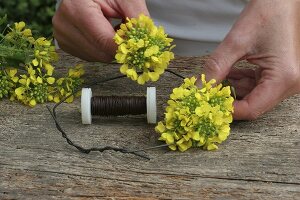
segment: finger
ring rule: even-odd
[[[85,3],[89,4],[84,6],[80,5],[73,5],[73,7],[78,7],[82,9],[76,9],[76,13],[66,6],[60,6],[61,11],[62,13],[66,12],[70,12],[65,16],[68,17],[68,21],[71,21],[86,39],[87,40],[96,47],[98,53],[101,51],[114,57],[117,47],[117,46],[113,39],[115,32],[110,22],[106,19],[101,10],[100,6],[92,1],[89,1]]]
[[[235,90],[237,98],[239,99],[244,97],[250,93],[254,88],[256,84],[256,80],[253,78],[243,77],[245,78],[237,79],[228,79],[229,83],[230,81],[231,86],[233,86]]]
[[[146,5],[145,0],[132,0],[128,1],[120,0],[116,2],[118,2],[119,9],[123,15],[124,16],[130,18],[135,18],[139,16],[140,14],[144,14],[145,15],[150,16],[149,12]]]
[[[123,1],[125,0],[108,1],[98,0],[94,0],[97,4],[101,6],[102,11],[106,17],[117,18],[121,18],[126,19],[126,17],[132,18],[134,17],[135,18],[142,14],[149,16],[150,16],[149,12],[146,5],[145,0],[129,0]]]
[[[249,94],[253,89],[256,85],[257,81],[256,77],[256,73],[255,69],[243,68],[239,68],[233,67],[230,71],[226,78],[235,89],[236,95],[238,99],[240,99]]]
[[[53,18],[54,36],[60,46],[66,52],[85,60],[92,61],[97,61],[101,60],[108,61],[112,59],[110,55],[100,52],[88,41],[85,38],[78,30],[78,29],[71,24],[65,21],[65,19],[63,16],[59,17],[60,16],[56,16]]]
[[[246,53],[245,49],[241,46],[239,44],[237,40],[230,37],[233,37],[229,35],[229,36],[224,39],[224,40],[206,60],[204,66],[204,71],[207,80],[214,79],[216,79],[218,83],[225,79],[234,64],[241,58],[246,55]]]
[[[84,60],[93,62],[96,61],[106,61],[108,62],[112,60],[111,56],[102,52],[97,51],[94,46],[90,45],[88,41],[81,35],[78,34],[78,37],[73,31],[72,34],[72,38],[79,38],[75,40],[76,42],[66,35],[65,36],[65,32],[55,31],[54,32],[54,36],[58,42],[59,45],[62,50]],[[80,44],[80,47],[77,45]]]
[[[267,111],[268,111],[280,102],[283,98],[284,90],[282,86],[277,82],[271,80],[267,80],[262,82],[253,89],[244,99],[235,101],[234,104],[234,119],[239,120],[251,120],[256,119],[261,115]]]
[[[239,79],[247,77],[250,78],[255,78],[256,74],[255,69],[244,68],[240,68],[232,67],[228,75],[227,76],[228,79]]]
[[[109,5],[109,1],[107,2],[108,1],[98,0],[94,0],[94,2],[98,4],[100,7],[103,13],[106,18],[123,18],[122,14],[120,13],[119,9],[115,9],[115,8],[114,4],[110,3]]]

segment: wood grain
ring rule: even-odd
[[[32,109],[14,102],[3,100],[0,104],[0,143],[1,147],[0,156],[0,199],[296,199],[300,199],[300,95],[296,95],[284,101],[272,111],[255,121],[241,121],[233,123],[231,134],[228,140],[219,146],[219,150],[210,152],[199,149],[193,149],[184,153],[168,151],[167,147],[146,152],[151,157],[150,161],[131,155],[112,151],[96,152],[89,154],[83,154],[67,144],[56,129],[51,117],[44,105],[39,105]],[[89,147],[110,145],[135,149],[150,147],[159,144],[153,125],[147,125],[145,116],[102,118],[94,119],[93,124],[89,126],[81,125],[79,110],[80,106],[78,98],[73,104],[64,104],[57,110],[63,127],[75,142],[85,147]],[[66,54],[62,53],[62,61],[56,65],[59,72],[66,72],[68,66],[83,62],[86,66],[85,80],[89,82],[106,77],[118,75],[118,66],[109,64],[91,63],[86,63]],[[99,95],[112,95],[145,94],[146,86],[140,86],[127,79],[113,81],[93,87],[93,93]],[[165,103],[172,89],[181,83],[180,79],[166,73],[158,82],[149,84],[157,87],[159,119],[163,118]],[[200,72],[205,58],[193,57],[178,58],[172,63],[170,68],[186,76],[190,76]],[[248,66],[245,62],[240,66]]]

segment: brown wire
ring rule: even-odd
[[[131,115],[135,115],[146,114],[147,111],[146,98],[145,96],[93,96],[91,100],[91,109],[92,115],[105,116],[114,116]]]

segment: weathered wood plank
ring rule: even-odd
[[[109,175],[102,174],[98,175],[87,176],[80,173],[61,173],[56,171],[38,170],[18,170],[6,168],[4,180],[8,180],[11,184],[5,187],[5,189],[0,195],[1,199],[6,197],[38,199],[61,199],[76,198],[80,199],[98,197],[98,198],[117,199],[135,199],[145,198],[150,199],[274,199],[297,199],[299,196],[298,186],[293,185],[233,180],[223,180],[212,178],[205,178],[197,176],[175,174],[153,173],[145,173],[138,171],[127,171],[121,174],[108,172]]]
[[[67,144],[55,127],[50,115],[44,105],[40,105],[32,109],[5,100],[0,103],[0,143],[1,147],[0,156],[0,199],[86,199],[90,198],[109,199],[261,199],[300,199],[300,94],[286,100],[276,107],[273,111],[254,121],[235,122],[232,126],[232,131],[228,140],[220,146],[219,151],[209,152],[198,149],[190,150],[184,153],[172,152],[165,148],[150,151],[146,152],[152,159],[149,161],[127,154],[109,151],[101,153],[82,154]],[[58,111],[63,127],[75,142],[86,147],[110,145],[138,149],[153,146],[159,144],[153,125],[148,125],[144,116],[107,118],[97,118],[91,126],[81,126],[79,108],[79,99],[72,104],[64,104]],[[122,79],[94,87],[93,94],[102,95],[113,94],[118,95],[137,94],[144,95],[146,86],[139,86],[127,79]],[[159,117],[162,120],[165,103],[172,88],[180,84],[181,80],[169,74],[165,74],[158,83],[150,84],[157,86]],[[98,63],[86,63],[88,67],[86,79],[90,82],[99,78],[107,77],[119,74],[117,65],[105,65],[100,67]],[[203,58],[178,58],[170,67],[188,76],[200,71],[200,67],[203,62]],[[63,72],[67,70],[61,66],[76,64],[79,60],[64,54],[62,63],[58,64],[58,70]]]

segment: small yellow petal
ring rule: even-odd
[[[17,96],[19,96],[23,94],[25,90],[26,89],[22,87],[18,87],[20,88],[15,89],[15,92]]]
[[[32,33],[30,29],[25,29],[23,32],[23,34],[27,37],[33,36],[32,35]]]
[[[126,72],[128,69],[128,65],[127,64],[123,64],[120,68],[120,72],[123,74],[126,74]]]
[[[126,54],[118,53],[115,55],[115,59],[116,59],[118,63],[124,63],[126,59]]]
[[[57,96],[55,96],[53,100],[55,103],[56,103],[60,102],[60,98]]]
[[[72,103],[74,99],[74,96],[73,95],[71,96],[67,99],[64,101],[67,103]],[[68,95],[68,94],[67,93],[67,95]]]
[[[213,150],[217,150],[218,148],[218,146],[212,143],[207,146],[207,150],[210,150],[208,151]]]
[[[118,34],[116,34],[114,38],[115,42],[119,45],[123,43],[124,41],[124,40],[121,36],[120,38],[120,34],[118,30]]]
[[[31,101],[30,99],[29,105],[32,107],[36,106],[36,100],[32,99]]]
[[[127,76],[131,78],[133,80],[137,80],[138,76],[136,71],[133,69],[128,69],[126,72]]]
[[[48,95],[48,101],[52,101],[54,99],[53,95]]]
[[[166,129],[163,123],[161,122],[159,122],[155,128],[156,131],[162,133],[166,130]]]
[[[142,75],[140,75],[137,80],[138,84],[143,85],[144,85],[146,81],[145,80]]]
[[[18,77],[13,77],[12,80],[13,82],[17,83],[19,79]]]
[[[46,63],[44,66],[47,72],[47,75],[52,76],[54,69],[54,67],[50,64]]]
[[[148,75],[152,82],[153,81],[157,81],[159,78],[159,74],[156,72],[148,72]]]
[[[192,137],[193,140],[199,141],[200,140],[200,136],[198,132],[193,132]]]
[[[37,77],[37,82],[39,83],[43,83],[43,81],[41,77]]]
[[[119,46],[119,50],[124,54],[126,54],[130,51],[126,48],[126,44],[122,44]]]
[[[176,145],[170,145],[168,146],[171,150],[175,151],[177,149]]]
[[[15,26],[16,30],[20,31],[26,26],[25,22],[22,21],[18,23],[15,23]]]
[[[173,144],[174,142],[174,137],[170,134],[168,134],[166,138],[166,143],[169,144]]]
[[[17,69],[10,69],[9,71],[9,75],[10,77],[14,77],[16,75],[17,71]]]
[[[35,66],[38,66],[39,64],[38,60],[37,59],[33,59],[35,60],[32,60],[32,64]]]
[[[55,78],[53,77],[49,77],[48,76],[47,81],[49,84],[53,84],[55,82]]]
[[[144,40],[140,39],[137,43],[137,47],[140,48],[144,47]]]
[[[27,79],[21,78],[23,79],[19,79],[19,83],[23,84],[21,85],[26,85]]]
[[[158,53],[159,51],[159,47],[157,45],[153,45],[155,46],[151,46],[149,49],[148,47],[144,53],[144,56],[147,57],[149,57]]]

